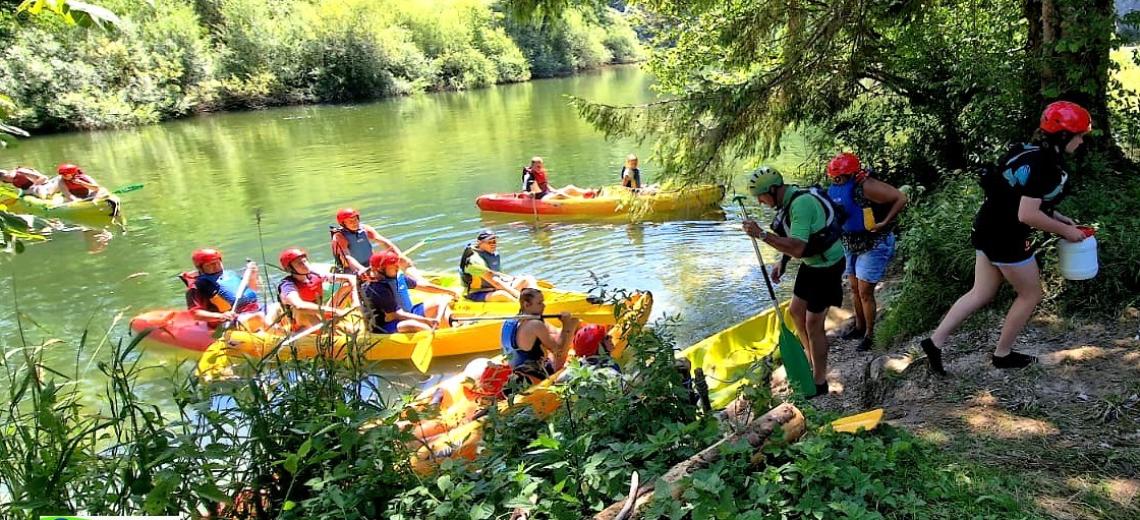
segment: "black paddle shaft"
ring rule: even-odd
[[[755,238],[750,236],[752,240],[756,255],[760,263],[761,270],[768,290],[771,298],[778,307],[779,303],[765,263],[763,257],[762,253]],[[738,197],[734,200],[739,204],[743,215],[746,220],[751,220],[748,212],[746,208],[742,197]]]

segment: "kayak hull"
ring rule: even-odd
[[[6,205],[10,213],[28,214],[45,219],[57,219],[71,223],[96,227],[110,226],[114,223],[119,204],[117,198],[113,197],[82,201],[64,202],[62,198],[46,199],[27,195],[17,198],[9,198],[0,200],[0,205]]]
[[[700,210],[715,206],[724,197],[725,189],[721,186],[705,185],[660,192],[650,195],[635,195],[620,187],[603,189],[600,195],[591,198],[537,199],[526,193],[499,193],[482,195],[476,199],[477,208],[485,212],[557,216],[594,216],[601,217],[630,214],[644,208],[647,213],[668,213]]]

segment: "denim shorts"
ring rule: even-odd
[[[847,264],[845,274],[849,275],[854,274],[859,280],[869,283],[879,283],[885,275],[889,264],[895,253],[896,243],[896,237],[895,233],[890,233],[870,250],[859,254],[846,253]]]

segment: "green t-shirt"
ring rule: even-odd
[[[789,229],[789,237],[794,238],[807,242],[811,234],[824,229],[827,224],[826,212],[818,200],[809,194],[804,194],[793,201],[788,211]],[[825,267],[832,266],[844,257],[844,251],[840,241],[836,241],[833,245],[821,254],[801,259],[804,264],[814,267]],[[809,191],[805,188],[789,187],[786,191],[784,196],[788,201],[795,193]]]

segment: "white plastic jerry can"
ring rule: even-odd
[[[1066,279],[1075,281],[1092,279],[1098,273],[1099,267],[1097,252],[1097,243],[1092,228],[1080,227],[1086,234],[1086,238],[1079,242],[1072,242],[1062,239],[1058,241],[1059,265],[1062,276]]]

